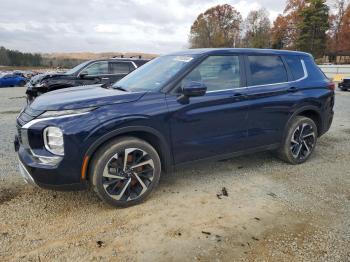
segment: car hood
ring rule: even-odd
[[[45,111],[50,110],[64,110],[77,109],[91,107],[97,107],[110,104],[115,104],[131,102],[135,101],[141,98],[146,92],[127,92],[114,89],[110,89],[102,88],[101,85],[92,85],[88,86],[82,86],[62,89],[46,93],[36,98],[32,103],[30,107],[35,110],[41,110]]]
[[[63,76],[67,76],[68,75],[61,73],[63,74],[53,73],[41,73],[43,74],[39,74],[32,77],[28,83],[29,84],[33,86],[35,86],[35,84],[40,83],[42,80],[50,78],[55,78]]]

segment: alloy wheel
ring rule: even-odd
[[[126,148],[124,151],[118,152],[111,157],[105,166],[102,177],[102,184],[106,193],[112,198],[118,201],[127,201],[134,200],[142,196],[147,190],[153,181],[154,175],[154,162],[146,151],[138,148]]]
[[[296,129],[294,131],[291,140],[291,144],[290,149],[292,154],[295,159],[301,160],[305,159],[311,154],[316,142],[316,135],[312,125],[311,125],[307,123],[303,123],[299,125],[298,125]]]

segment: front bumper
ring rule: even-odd
[[[17,150],[19,166],[19,170],[21,175],[27,183],[33,186],[38,186],[42,188],[55,190],[66,191],[70,191],[83,190],[89,188],[89,183],[85,180],[81,181],[77,181],[77,176],[72,175],[65,166],[65,162],[61,163],[56,166],[49,166],[41,164],[36,163],[30,153],[19,144],[17,138],[15,138],[15,149]]]
[[[36,185],[35,181],[29,172],[21,161],[22,160],[18,160],[19,164],[19,170],[21,175],[25,181],[26,182],[31,185],[33,186],[37,186],[37,183]]]

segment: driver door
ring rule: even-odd
[[[78,76],[77,83],[79,85],[89,85],[103,83],[109,79],[108,61],[98,61],[92,63],[88,65],[83,69],[81,71]]]
[[[245,83],[243,60],[240,56],[209,56],[199,65],[190,72],[181,82],[178,87],[178,94],[168,94],[166,98],[170,113],[170,126],[172,138],[172,144],[175,164],[198,160],[220,155],[224,155],[239,151],[244,149],[247,137],[247,117],[249,104],[245,99],[243,87]],[[182,103],[178,98],[181,94],[181,87],[187,82],[201,82],[207,87],[207,91],[205,95],[200,97],[190,97],[187,104]]]

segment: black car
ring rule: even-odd
[[[350,78],[344,78],[342,82],[338,84],[339,89],[343,90],[341,91],[346,91],[350,89]]]
[[[111,84],[119,80],[137,68],[150,61],[146,59],[126,58],[113,58],[111,59],[90,60],[80,64],[64,73],[46,74],[40,74],[33,77],[31,79],[26,85],[27,89],[26,93],[29,103],[36,97],[44,93],[59,89],[77,86],[97,84]]]

